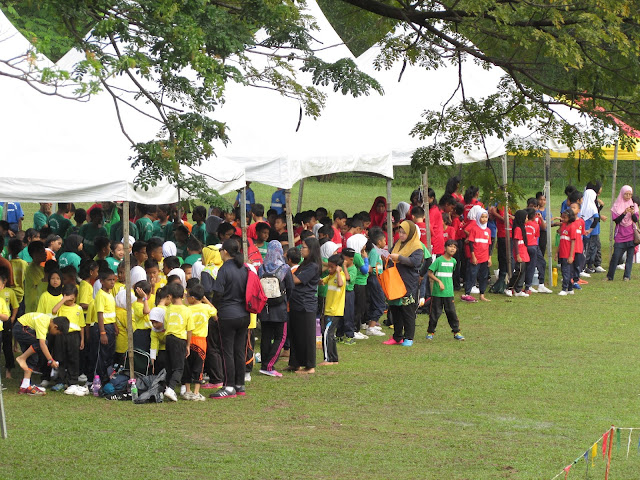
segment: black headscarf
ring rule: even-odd
[[[54,270],[49,273],[49,280],[51,277],[51,275],[56,274],[58,275],[61,281],[60,282],[60,286],[58,287],[52,287],[50,281],[48,282],[47,291],[47,292],[53,296],[58,296],[62,294],[63,285],[62,282],[62,276],[60,271],[58,270]]]

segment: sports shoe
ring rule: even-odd
[[[524,289],[523,292],[528,295],[532,294],[531,293],[531,290],[529,289]]]
[[[382,331],[382,327],[380,325],[376,325],[372,327],[368,327],[374,330],[377,330]]]
[[[538,293],[538,289],[537,291],[534,287],[530,287],[527,289],[527,293]]]
[[[343,344],[347,346],[355,345],[356,343],[354,339],[352,338],[346,337],[344,340]]]
[[[433,340],[435,333],[427,333],[426,338],[428,340]]]
[[[63,383],[59,383],[55,385],[50,389],[53,391],[57,392],[65,389],[65,385]]]
[[[240,386],[241,385],[237,385],[235,388],[236,394],[238,396],[246,396],[246,392],[245,387],[244,385]]]
[[[244,379],[246,383],[251,381],[251,375],[248,371],[247,373],[246,371]]]
[[[461,298],[461,300],[469,303],[475,303],[478,301],[473,296],[469,295],[462,295]]]
[[[164,392],[164,396],[170,400],[174,402],[176,402],[178,401],[176,393],[172,388],[168,387],[167,386]]]
[[[224,385],[221,383],[215,383],[217,384],[210,383],[206,383],[201,386],[202,389],[218,389],[222,387]]]
[[[413,340],[407,339],[406,339],[400,344],[405,347],[409,347],[413,346]]]
[[[564,296],[568,295],[568,292],[564,290],[562,290],[557,294],[560,296]]]
[[[273,377],[283,377],[281,376],[283,375],[275,370],[268,370],[260,369],[259,372],[261,374]]]
[[[616,268],[619,270],[625,270],[625,265],[623,264],[619,265],[618,264]]]
[[[574,293],[574,290],[567,291],[567,294],[570,295],[574,295],[575,291]]]
[[[185,385],[181,385],[180,390],[180,396],[183,396],[184,395],[186,391],[186,387]]]
[[[595,272],[600,273],[605,273],[606,271],[603,267],[599,266],[598,266],[594,268]]]
[[[19,390],[19,394],[25,394],[31,396],[42,396],[46,395],[46,391],[34,385],[30,385],[29,387],[25,388],[20,388]]]
[[[214,399],[219,399],[236,398],[236,392],[234,388],[232,387],[224,387],[222,388],[221,388],[217,391],[209,396],[209,398]]]
[[[336,343],[340,344],[344,342],[344,337],[336,337]]]
[[[78,387],[74,394],[76,396],[86,396],[90,394],[89,389],[85,386],[78,386]]]
[[[367,336],[385,336],[387,335],[383,332],[379,330],[372,328],[367,328],[366,333]]]
[[[512,297],[513,295],[513,291],[510,289],[505,289],[504,293],[509,297]]]
[[[519,291],[521,292],[517,292],[513,295],[516,297],[529,297],[529,294],[524,292],[525,291]]]
[[[591,276],[588,272],[584,271],[580,273],[580,277],[586,278],[590,278]]]
[[[465,337],[460,333],[462,332],[458,332],[454,334],[454,339],[460,341],[464,341],[465,339]]]
[[[191,391],[187,392],[186,391],[183,393],[181,393],[180,397],[185,400],[190,401],[196,400],[195,399],[195,394],[192,392]]]
[[[580,284],[578,283],[574,283],[573,285],[573,289],[576,290],[581,290],[582,288]]]
[[[254,355],[254,359],[256,363],[262,363],[261,360],[261,354],[260,352],[256,352]]]
[[[476,286],[472,287],[472,288],[470,292],[472,294],[479,294],[480,292],[479,288]]]
[[[401,345],[404,343],[401,341],[397,341],[393,338],[391,338],[381,343],[385,344],[383,345]]]
[[[83,374],[78,377],[78,382],[82,383],[86,383],[88,379],[86,375],[84,374]]]
[[[196,401],[206,401],[206,396],[205,398],[202,394],[198,393],[199,394],[194,394],[194,396],[193,400]]]
[[[78,385],[71,385],[65,390],[64,391],[65,394],[70,395],[76,395],[77,390],[80,388]]]
[[[366,335],[359,332],[359,331],[354,333],[354,338],[357,340],[362,340],[370,338]]]
[[[553,291],[545,286],[546,285],[539,285],[538,290],[537,288],[538,293],[543,293],[548,294],[553,293]]]

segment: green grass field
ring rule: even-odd
[[[551,479],[582,453],[612,424],[622,427],[640,427],[637,416],[640,373],[635,365],[640,327],[637,321],[638,270],[629,282],[623,282],[619,271],[614,283],[603,282],[603,274],[594,275],[584,290],[571,297],[544,295],[510,299],[503,295],[490,295],[491,304],[456,304],[466,342],[454,342],[443,315],[434,342],[425,341],[427,318],[419,315],[414,348],[384,346],[378,338],[358,342],[354,347],[339,345],[340,365],[321,368],[316,375],[303,378],[291,373],[280,379],[254,374],[245,398],[199,403],[140,405],[52,393],[41,399],[16,395],[18,380],[6,381],[5,401],[9,438],[0,442],[0,478],[40,477],[59,478],[126,478],[361,479],[420,478],[431,479]],[[383,187],[336,186],[309,182],[304,209],[323,204],[331,210],[342,206],[349,213],[369,208],[374,196],[385,193]],[[633,434],[630,457],[626,458],[627,434],[623,433],[621,449],[614,446],[610,479],[638,479],[640,460],[637,450],[640,430]],[[604,478],[604,463],[601,456],[590,470],[591,478]],[[568,478],[582,478],[586,472],[583,460],[572,468]],[[268,188],[255,188],[257,199],[266,203]],[[409,188],[393,197],[395,202],[408,197]],[[608,260],[607,233],[603,233],[605,264]]]

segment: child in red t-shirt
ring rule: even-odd
[[[572,225],[575,231],[575,260],[572,266],[572,273],[574,290],[582,290],[581,284],[587,284],[588,282],[580,279],[580,273],[584,267],[586,261],[584,253],[584,248],[583,237],[585,230],[585,223],[584,219],[579,217],[580,207],[580,203],[572,203],[570,208],[574,212],[576,219]]]
[[[471,294],[471,290],[478,281],[480,294],[480,300],[485,301],[489,301],[484,294],[486,290],[491,262],[489,251],[491,243],[491,231],[487,228],[488,218],[488,212],[479,206],[477,208],[470,210],[469,214],[471,222],[467,224],[467,228],[468,236],[466,242],[469,252],[468,262],[465,281],[465,294],[460,298],[464,301],[471,302],[478,302]]]
[[[527,219],[527,210],[518,210],[515,214],[513,222],[512,237],[511,235],[512,242],[513,254],[516,260],[515,268],[505,293],[508,296],[527,297],[530,295],[522,291],[524,282],[527,265],[530,259],[527,249],[527,239],[525,226]]]
[[[423,208],[418,206],[419,207],[412,207],[411,214],[414,222],[420,233],[420,239],[423,244],[429,249],[430,247],[427,243],[427,236],[425,218],[425,213]]]
[[[530,259],[525,276],[525,286],[524,290],[528,295],[532,292],[537,293],[537,291],[531,287],[536,267],[536,261],[538,253],[538,245],[540,234],[540,228],[539,224],[536,220],[536,216],[539,215],[535,208],[527,208],[527,221],[525,225],[525,228],[527,240],[527,251]]]
[[[573,289],[572,275],[571,272],[575,257],[576,231],[575,227],[572,225],[575,221],[575,214],[572,209],[568,208],[561,215],[561,224],[559,230],[560,237],[558,255],[561,267],[562,277],[562,289],[559,293],[560,296],[574,294]]]

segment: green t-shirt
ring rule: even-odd
[[[432,296],[441,297],[454,297],[453,282],[453,275],[456,264],[455,258],[447,259],[442,255],[437,258],[428,269],[434,273],[434,275],[444,284],[444,290],[441,290],[438,282],[433,282]]]
[[[39,211],[37,211],[34,215],[34,224],[33,228],[39,231],[40,230],[48,223],[48,219],[49,217],[43,213]]]
[[[371,273],[382,274],[383,270],[383,265],[381,257],[377,251],[375,247],[368,253],[369,263],[370,267],[377,269]]]
[[[363,274],[360,269],[364,264],[364,260],[360,253],[355,253],[354,258],[354,264],[357,269],[357,275],[355,283],[357,285],[367,285],[368,273]]]
[[[263,242],[262,246],[258,246],[256,243],[256,246],[262,257],[263,261],[264,261],[265,258],[267,253],[267,248],[268,244],[265,240],[265,242]]]
[[[58,267],[63,268],[70,265],[76,269],[76,272],[79,272],[79,268],[81,261],[80,256],[75,253],[71,252],[64,252],[60,257],[58,261],[60,266]]]
[[[107,231],[108,235],[109,234],[113,225],[120,221],[120,216],[118,210],[114,208],[109,219],[105,221],[104,226]]]
[[[49,216],[48,222],[49,226],[54,234],[61,236],[63,238],[65,238],[67,231],[72,225],[70,220],[56,213]]]
[[[328,290],[328,285],[324,285],[320,283],[318,285],[318,291],[317,296],[321,298],[326,298]],[[322,279],[326,278],[329,274],[329,270],[324,270],[321,274],[320,278]],[[323,264],[327,263],[325,259],[323,259]]]
[[[195,264],[195,262],[201,258],[201,254],[191,254],[185,258],[184,263],[187,264],[191,265]]]
[[[109,237],[112,242],[120,242],[124,238],[123,231],[123,225],[122,221],[112,225],[110,230]],[[139,235],[138,230],[136,226],[133,222],[129,222],[129,235],[134,237],[135,241],[139,239]]]
[[[94,257],[97,253],[95,246],[95,239],[100,236],[108,238],[107,230],[103,226],[97,227],[93,223],[89,223],[84,225],[80,228],[79,235],[83,237],[83,249],[90,257]]]
[[[140,240],[147,242],[153,235],[153,229],[154,231],[153,222],[147,217],[142,217],[136,221],[136,225],[139,234]]]
[[[204,245],[206,245],[206,237],[207,235],[205,222],[200,225],[197,224],[193,225],[191,234],[197,239]]]
[[[113,272],[117,275],[117,270],[118,266],[121,262],[113,257],[110,256],[105,258],[106,261]]]
[[[168,222],[164,225],[161,225],[160,220],[153,221],[153,237],[158,237],[162,239],[166,242],[167,241],[174,241],[174,226],[173,222]]]
[[[353,264],[349,267],[347,267],[347,271],[349,275],[349,280],[346,285],[346,291],[353,291],[355,284],[357,276],[357,266],[356,268]]]
[[[31,256],[29,255],[28,251],[28,247],[24,247],[18,255],[19,258],[26,261],[27,263],[31,263],[33,261]]]

